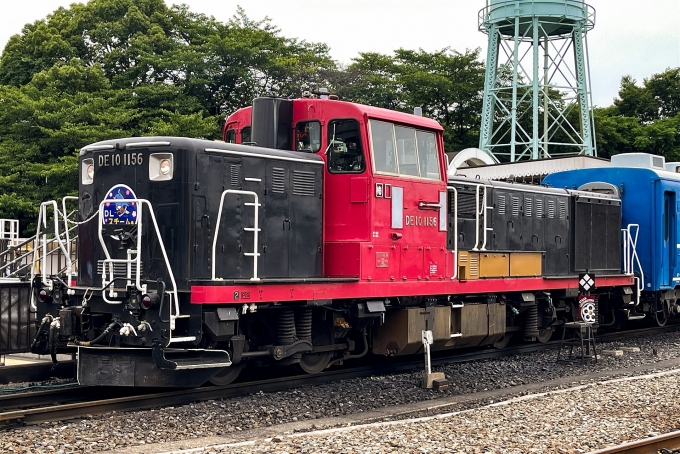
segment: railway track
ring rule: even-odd
[[[293,388],[330,383],[355,378],[398,373],[421,369],[423,365],[422,357],[414,360],[397,363],[376,364],[329,371],[315,375],[293,375],[285,377],[278,376],[261,380],[253,380],[221,387],[209,386],[191,389],[176,389],[160,392],[150,392],[149,388],[92,387],[76,386],[35,392],[0,395],[0,427],[13,427],[55,421],[81,418],[90,414],[100,414],[115,411],[136,411],[168,406],[186,405],[193,402],[240,396],[261,392],[275,392]],[[432,358],[432,365],[453,364],[530,353],[559,347],[561,341],[557,340],[542,344],[530,344],[511,346],[501,350],[468,351],[451,356]],[[639,336],[680,330],[680,325],[603,334],[597,337],[599,341],[610,341]]]
[[[616,454],[620,453],[631,454],[648,454],[652,453],[669,454],[673,454],[680,453],[680,431],[670,433],[656,436],[603,449],[592,452],[591,454]]]

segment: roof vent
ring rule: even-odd
[[[665,170],[676,173],[680,173],[680,162],[672,162],[668,163],[665,163]]]
[[[665,159],[663,156],[659,156],[643,153],[625,153],[621,154],[615,155],[611,157],[611,167],[628,167],[647,168],[661,170],[665,170]]]

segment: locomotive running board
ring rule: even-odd
[[[78,347],[77,379],[80,385],[94,386],[181,387],[197,387],[202,385],[219,370],[232,364],[228,352],[221,350],[204,350],[166,349],[162,351],[163,357],[168,365],[175,364],[175,368],[162,368],[158,367],[151,348],[140,348]]]

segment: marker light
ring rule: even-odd
[[[151,309],[157,306],[160,300],[160,296],[156,293],[151,293],[143,295],[140,301],[140,307],[145,310]]]
[[[46,302],[49,296],[48,292],[44,289],[41,289],[38,295],[40,301],[42,302]]]
[[[93,180],[94,174],[94,166],[91,164],[87,166],[87,176],[91,179]]]

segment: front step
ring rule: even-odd
[[[219,370],[232,364],[228,352],[221,350],[194,350],[170,349],[160,350],[163,368],[158,366],[151,348],[132,348],[82,347],[78,348],[77,376],[79,384],[91,386],[186,387],[197,387],[202,385]]]

